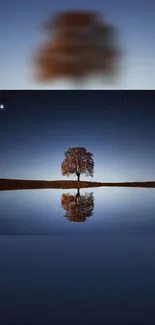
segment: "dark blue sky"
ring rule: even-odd
[[[62,92],[52,91],[0,91],[0,102],[4,105],[4,109],[0,111],[0,151],[1,153],[0,164],[1,177],[33,179],[66,179],[61,174],[61,163],[64,158],[64,152],[70,147],[82,146],[94,154],[95,166],[94,180],[101,181],[126,181],[155,180],[155,91],[106,91],[102,92],[96,91],[92,92],[88,91],[66,91]]]
[[[155,67],[154,63],[155,51],[155,44],[154,40],[155,28],[155,4],[154,0],[132,0],[128,1],[120,0],[111,0],[105,1],[99,0],[93,1],[79,0],[78,2],[69,0],[61,1],[42,0],[44,1],[30,0],[25,1],[17,0],[12,1],[3,1],[1,5],[0,22],[0,33],[1,43],[0,60],[1,68],[0,89],[41,89],[48,86],[35,84],[32,78],[32,67],[30,63],[36,47],[44,40],[45,36],[41,26],[44,21],[49,17],[49,15],[61,10],[82,9],[98,10],[106,18],[108,22],[113,24],[118,28],[120,40],[120,45],[123,52],[123,57],[121,74],[122,78],[117,86],[122,88],[139,89],[154,89],[155,81]],[[64,88],[68,87],[65,83],[50,85],[48,87]],[[90,86],[93,88],[99,87],[93,79]]]

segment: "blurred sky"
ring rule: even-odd
[[[63,81],[60,83],[49,84],[48,86],[37,84],[32,80],[32,68],[30,64],[33,55],[37,46],[44,40],[45,36],[43,31],[41,25],[49,16],[49,15],[61,10],[76,9],[84,9],[97,10],[106,17],[107,21],[115,25],[120,32],[120,44],[124,53],[122,62],[121,79],[114,85],[101,85],[95,80],[91,80],[88,87],[101,89],[107,87],[114,88],[116,87],[134,89],[155,89],[155,44],[154,40],[155,30],[155,0],[132,0],[128,1],[120,0],[110,0],[106,1],[98,0],[78,0],[78,2],[69,0],[62,1],[41,0],[43,1],[31,0],[24,1],[18,0],[11,1],[6,0],[1,3],[0,20],[0,37],[1,41],[0,62],[0,89],[28,89],[71,88],[68,84]]]
[[[0,99],[4,106],[4,110],[0,110],[0,178],[43,179],[68,179],[68,178],[61,175],[61,164],[64,158],[64,153],[68,148],[75,147],[84,147],[94,154],[95,168],[94,178],[81,176],[81,180],[108,181],[144,181],[155,180],[155,91],[125,91],[64,91],[59,92],[55,91],[0,91]],[[71,175],[69,179],[77,179]]]

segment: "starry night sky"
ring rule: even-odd
[[[0,104],[5,106],[0,111],[0,178],[7,178],[34,179],[44,179],[51,180],[68,178],[61,175],[61,163],[64,158],[64,152],[70,147],[74,147],[78,146],[83,147],[94,154],[95,166],[95,170],[94,179],[81,176],[81,180],[112,181],[134,181],[155,180],[155,91],[103,91],[105,92],[94,91],[0,91]],[[72,175],[70,179],[75,179]]]
[[[77,0],[79,1],[65,0],[54,1],[48,0],[28,0],[24,1],[18,0],[12,1],[2,1],[0,15],[0,37],[1,41],[0,62],[1,68],[0,89],[42,89],[47,88],[51,89],[51,84],[48,86],[35,83],[32,77],[32,66],[31,61],[36,48],[47,38],[42,27],[42,23],[48,19],[49,15],[53,15],[57,12],[64,10],[73,10],[77,9],[86,10],[97,10],[107,21],[118,29],[119,35],[119,46],[123,54],[121,64],[121,76],[119,88],[128,89],[154,89],[155,81],[155,67],[154,63],[155,51],[155,44],[154,40],[155,28],[155,20],[154,16],[155,8],[155,0],[132,0],[128,1],[120,0],[110,0],[106,1],[100,0]],[[66,88],[65,84],[56,84],[54,88]],[[98,87],[94,81],[91,87],[94,88]],[[103,89],[105,85],[99,86]]]

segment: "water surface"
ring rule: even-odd
[[[80,189],[80,198],[74,190],[31,190],[0,192],[0,294],[0,323],[9,325],[20,324],[64,324],[104,324],[115,325],[138,324],[155,324],[154,304],[155,296],[155,189],[121,188],[96,188],[94,189]]]

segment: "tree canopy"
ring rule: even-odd
[[[44,30],[48,32],[48,37],[44,43],[40,45],[35,56],[34,61],[36,69],[36,78],[40,81],[48,81],[64,77],[70,77],[75,79],[87,77],[91,75],[105,76],[112,76],[116,74],[117,63],[119,56],[119,52],[117,44],[117,34],[116,29],[107,22],[102,20],[100,13],[88,10],[84,11],[74,11],[64,11],[58,12],[55,16],[51,16],[50,19],[45,22],[44,26]]]
[[[94,165],[93,154],[87,151],[85,148],[81,147],[78,147],[74,148],[69,148],[65,153],[65,158],[62,163],[61,166],[62,175],[67,176],[71,175],[72,174],[77,176],[79,182],[80,178],[81,173],[82,174],[86,174],[84,175],[93,177],[94,169]]]

